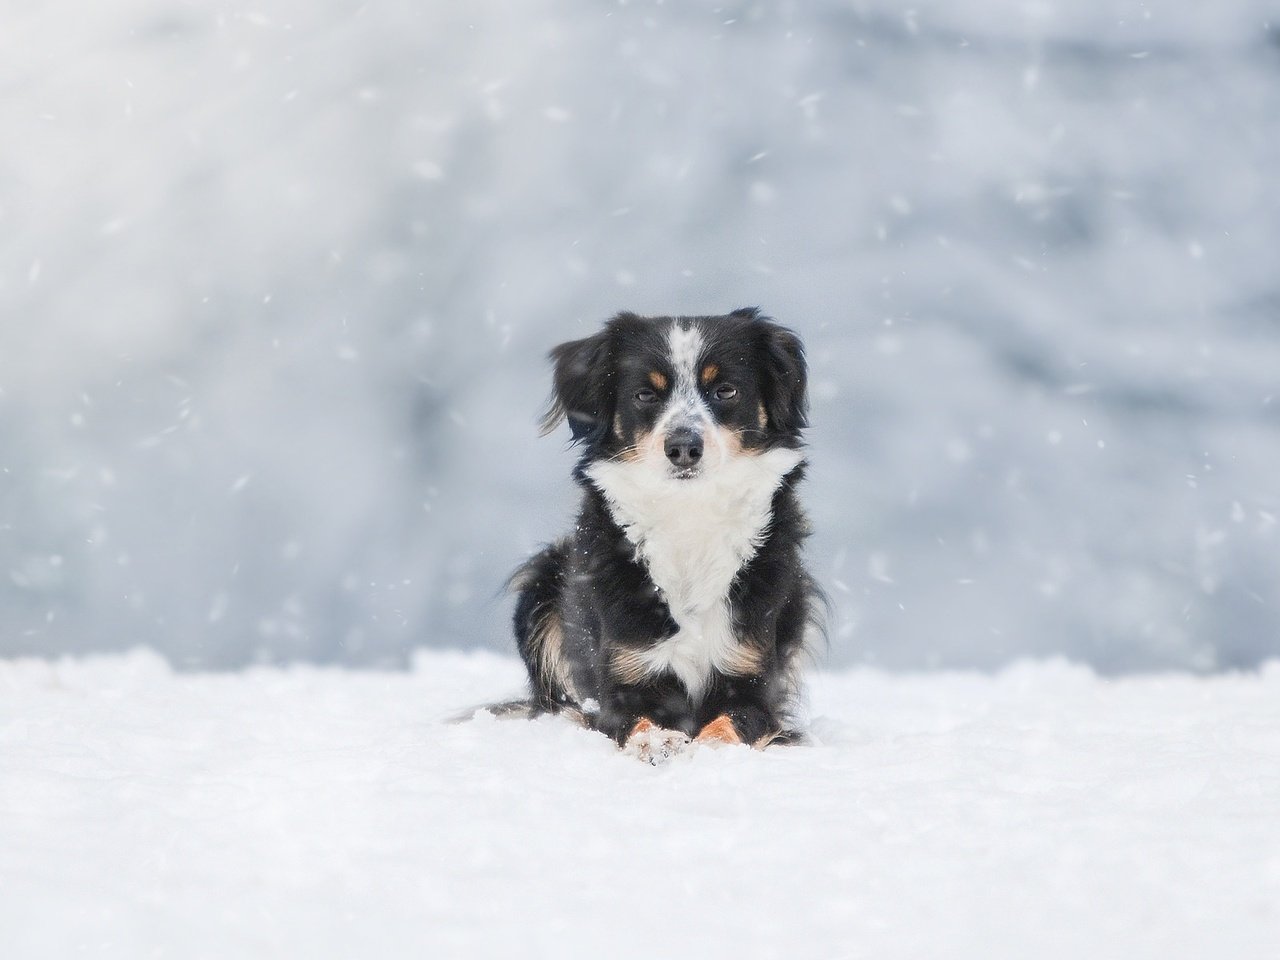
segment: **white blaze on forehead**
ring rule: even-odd
[[[676,371],[677,389],[688,387],[696,390],[697,378],[697,364],[705,347],[700,329],[694,322],[677,320],[673,324],[668,333],[668,341],[671,361]]]
[[[657,426],[659,432],[675,425],[708,425],[712,419],[699,390],[698,365],[703,353],[705,345],[701,330],[695,322],[690,320],[675,320],[668,332],[669,359],[675,372],[675,381],[667,410]]]

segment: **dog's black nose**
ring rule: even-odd
[[[692,430],[681,429],[675,431],[667,437],[665,445],[665,453],[672,464],[678,467],[692,467],[700,461],[703,451],[702,437]]]

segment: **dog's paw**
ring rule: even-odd
[[[665,762],[681,752],[691,742],[689,737],[682,732],[659,727],[647,718],[641,718],[632,729],[623,747],[624,752],[645,762],[655,765]]]
[[[721,714],[702,728],[697,735],[695,743],[715,747],[726,745],[749,745],[756,749],[763,749],[773,744],[789,744],[805,742],[803,735],[795,731],[781,730],[770,730],[749,742],[741,733],[728,715]]]
[[[740,744],[745,743],[728,715],[722,714],[702,727],[696,738],[698,743],[715,746],[727,744]]]

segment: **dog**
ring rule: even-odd
[[[549,353],[554,365],[552,401],[540,424],[544,436],[566,420],[581,454],[573,474],[583,492],[574,531],[521,564],[509,582],[516,595],[513,632],[529,677],[533,713],[567,713],[646,759],[666,758],[692,742],[766,744],[799,739],[793,720],[803,662],[821,622],[822,595],[802,563],[801,548],[810,530],[796,493],[805,471],[802,432],[807,425],[807,366],[801,339],[752,307],[717,316],[646,317],[620,312],[592,336],[562,344]]]

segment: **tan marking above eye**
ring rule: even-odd
[[[710,363],[703,367],[701,374],[701,381],[704,386],[709,386],[719,374],[719,369],[716,364]]]
[[[665,375],[657,371],[652,371],[649,375],[649,381],[655,389],[661,391],[666,389],[668,381]]]

